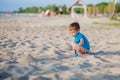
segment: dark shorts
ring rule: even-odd
[[[63,12],[60,12],[60,14],[63,14]]]

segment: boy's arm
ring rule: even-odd
[[[76,53],[75,44],[73,41],[72,44],[73,53]]]
[[[78,45],[79,47],[83,45],[84,43],[83,37],[82,39],[81,37],[80,42]]]

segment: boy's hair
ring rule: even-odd
[[[75,22],[74,22],[70,24],[69,27],[69,31],[74,30],[80,30],[80,26],[79,23]]]

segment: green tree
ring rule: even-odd
[[[73,10],[77,13],[84,13],[84,9],[82,8],[76,8]]]
[[[89,4],[87,9],[88,11],[88,15],[89,13],[91,17],[91,15],[96,15],[97,13],[97,7],[91,4]]]
[[[119,13],[120,11],[120,1],[117,5],[117,9],[116,12]]]
[[[18,13],[23,13],[24,11],[25,10],[21,7],[20,6]]]
[[[67,10],[67,9],[66,5],[63,5],[63,14],[68,14],[66,10]]]
[[[106,8],[106,12],[110,14],[112,14],[113,10],[113,3],[111,2],[109,2]]]
[[[87,8],[88,14],[90,14],[90,17],[93,13],[93,8],[92,10],[93,5],[91,4],[89,4]]]
[[[49,5],[43,8],[44,12],[45,11],[48,9],[50,9],[50,10],[58,12],[58,7],[57,6],[53,4],[54,5]]]
[[[109,4],[105,2],[103,2],[96,5],[97,6],[99,10],[99,14],[100,13],[104,14],[105,10],[105,7]]]

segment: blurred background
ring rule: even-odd
[[[21,14],[22,13],[27,14],[25,13],[30,14],[37,14],[37,15],[41,14],[42,15],[46,13],[46,14],[50,12],[51,12],[52,15],[59,15],[57,14],[69,15],[71,12],[71,10],[68,10],[70,7],[71,6],[77,1],[81,1],[85,4],[87,5],[87,15],[90,17],[99,17],[103,16],[107,17],[114,16],[120,16],[120,0],[0,0],[0,12],[1,16],[11,16],[11,14],[13,15],[14,13],[19,14],[17,13]],[[76,8],[73,10],[77,13],[76,14],[82,13],[80,14],[84,13],[84,9],[82,8]],[[49,13],[48,15],[50,15]],[[60,13],[61,12],[63,13]]]

